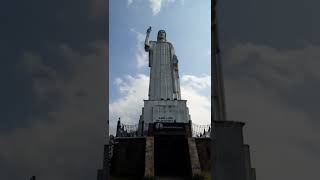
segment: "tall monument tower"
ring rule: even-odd
[[[211,124],[213,131],[211,131],[211,140],[212,146],[211,150],[212,166],[212,179],[219,180],[256,180],[256,173],[255,168],[252,167],[251,163],[250,150],[249,145],[244,143],[243,132],[244,122],[227,120],[226,113],[223,78],[222,65],[220,53],[218,30],[217,3],[218,0],[214,0],[212,3],[212,16],[211,31],[212,29],[211,43],[213,52],[211,57],[212,75],[211,84],[213,85],[212,94],[211,120],[212,118]]]
[[[178,63],[178,59],[175,53],[174,47],[171,43],[167,41],[166,36],[166,32],[163,30],[159,30],[156,41],[149,41],[149,37],[151,30],[150,26],[147,31],[145,42],[145,51],[149,53],[150,80],[149,87],[148,100],[144,100],[144,106],[142,109],[142,114],[139,120],[139,129],[138,131],[140,135],[146,134],[150,123],[162,122],[169,123],[167,122],[187,123],[191,120],[190,118],[189,111],[186,105],[186,100],[181,100],[180,83],[179,78]]]

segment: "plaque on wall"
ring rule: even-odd
[[[153,120],[156,122],[175,122],[176,120],[176,106],[154,106],[153,109]]]

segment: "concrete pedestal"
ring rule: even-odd
[[[254,180],[252,174],[252,170],[250,160],[250,156],[249,149],[248,145],[245,145],[243,141],[243,126],[246,125],[242,122],[228,121],[214,121],[214,136],[212,152],[213,164],[213,179],[218,180]]]
[[[149,125],[155,123],[155,122],[168,123],[188,123],[190,120],[189,110],[186,104],[187,100],[145,100],[144,102],[144,106],[142,109],[142,114],[140,117],[139,122],[139,126],[138,131],[140,135],[145,135],[149,128]]]

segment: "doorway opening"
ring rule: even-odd
[[[154,144],[154,158],[155,176],[160,177],[186,177],[184,178],[190,177],[191,173],[191,169],[189,151],[187,139],[185,135],[155,135]]]

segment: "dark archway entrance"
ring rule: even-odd
[[[154,163],[155,171],[155,176],[162,177],[185,177],[186,180],[190,175],[190,161],[188,144],[187,139],[185,135],[154,135],[154,155],[155,159]]]

